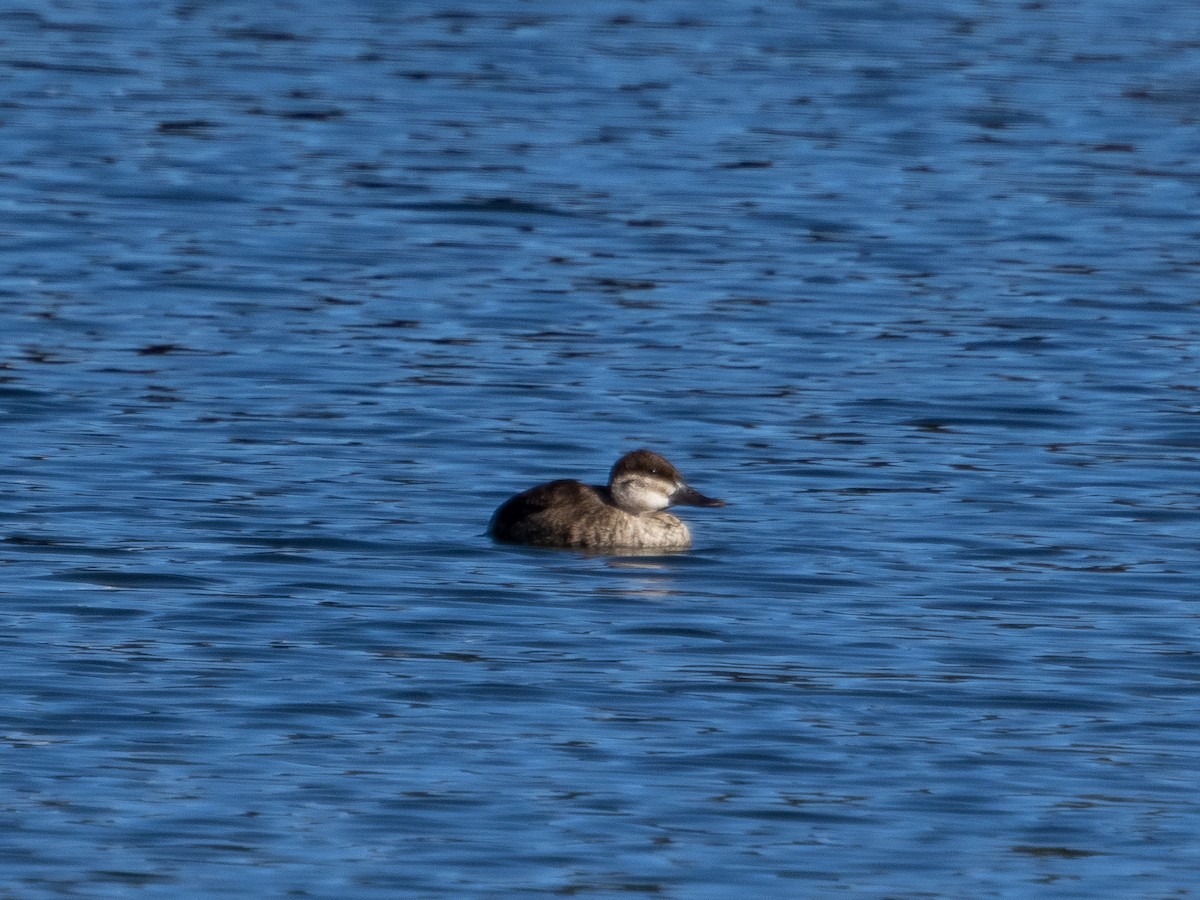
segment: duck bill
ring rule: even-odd
[[[701,507],[721,507],[726,505],[723,500],[708,497],[701,494],[689,486],[683,485],[676,490],[670,497],[671,505],[687,505]]]

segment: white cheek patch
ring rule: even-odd
[[[665,485],[659,481],[638,477],[627,480],[615,487],[615,493],[621,505],[631,511],[654,511],[666,508],[669,504],[670,493]]]
[[[665,508],[669,505],[669,494],[659,482],[648,481],[640,481],[637,485],[637,500],[640,506],[648,510],[657,510]]]

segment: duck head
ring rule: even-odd
[[[634,515],[660,510],[675,505],[687,505],[703,507],[719,507],[725,505],[724,501],[704,496],[687,484],[676,467],[660,455],[646,449],[639,449],[625,455],[613,466],[608,487],[614,504],[621,509]]]

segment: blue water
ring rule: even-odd
[[[116,3],[27,1],[0,10],[0,661],[0,895],[15,897],[878,897],[1173,897],[1200,890],[1200,607],[1200,218],[1200,45],[1192,2],[591,2]],[[494,506],[519,489],[559,476],[599,481],[619,454],[642,444],[663,452],[725,509],[684,511],[697,537],[690,554],[622,559],[493,546],[483,533]]]

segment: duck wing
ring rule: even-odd
[[[565,479],[539,485],[509,499],[496,510],[489,526],[489,532],[498,539],[515,538],[521,540],[520,532],[541,514],[554,508],[577,509],[596,502],[595,489],[571,479]]]

